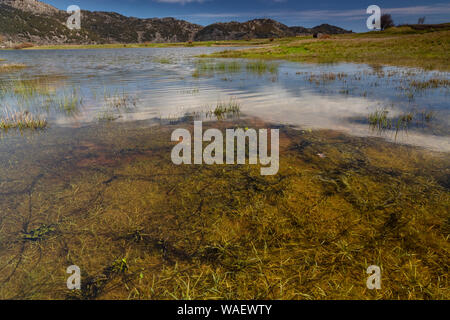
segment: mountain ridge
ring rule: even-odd
[[[81,10],[81,30],[69,30],[65,25],[69,14],[50,5],[37,0],[0,0],[0,35],[6,42],[17,43],[29,42],[40,45],[57,44],[97,44],[120,43],[164,42],[239,40],[257,38],[276,38],[318,33],[334,34],[351,32],[341,28],[324,24],[313,28],[295,27],[290,27],[272,19],[256,19],[245,22],[219,22],[207,26],[203,26],[170,17],[164,18],[144,18],[128,17],[115,12]]]

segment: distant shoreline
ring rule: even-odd
[[[415,30],[408,26],[390,28],[382,32],[374,32],[337,35],[327,35],[323,38],[315,39],[311,36],[302,36],[285,38],[218,41],[165,43],[98,44],[92,45],[55,45],[37,46],[20,50],[62,50],[140,48],[203,47],[255,47],[243,50],[226,50],[221,52],[199,56],[206,58],[237,58],[260,59],[275,59],[299,62],[322,63],[328,63],[349,62],[419,68],[426,70],[433,70],[449,72],[450,66],[448,62],[450,58],[450,30],[437,31],[421,30]]]

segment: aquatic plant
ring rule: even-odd
[[[422,127],[426,125],[431,123],[435,116],[435,112],[431,110],[422,110],[421,112],[415,111],[404,112],[392,117],[389,117],[389,111],[386,109],[380,109],[382,110],[377,110],[369,114],[368,118],[368,122],[371,129],[379,132],[383,132],[391,129],[395,131],[395,138],[400,131],[408,131],[414,124],[419,127]]]
[[[441,88],[439,87],[449,88],[450,86],[450,80],[446,79],[432,78],[433,79],[424,80],[426,81],[414,80],[410,81],[410,86],[417,89],[422,90],[433,88]]]
[[[20,129],[18,130],[31,129],[35,130],[38,129],[43,129],[47,127],[47,120],[38,116],[33,116],[30,112],[26,111],[20,112],[19,111],[15,112],[10,112],[6,110],[0,119],[0,129],[6,131],[10,129]]]
[[[119,89],[112,93],[105,91],[105,93],[104,97],[108,107],[114,108],[117,109],[125,109],[133,107],[137,107],[136,106],[138,102],[138,98],[135,96],[131,96],[123,89],[120,93]]]
[[[211,76],[215,73],[229,73],[229,74],[241,72],[242,68],[242,63],[235,61],[220,61],[218,62],[206,60],[206,61],[200,60],[196,62],[196,68],[192,75],[193,77],[197,78],[203,76]]]
[[[261,177],[257,166],[174,166],[170,160],[170,133],[181,125],[147,128],[118,122],[115,126],[87,126],[67,132],[67,128],[49,136],[44,151],[40,138],[18,145],[11,157],[0,151],[0,216],[3,227],[0,232],[0,299],[269,299],[449,299],[446,281],[448,268],[444,262],[448,252],[448,157],[400,144],[394,144],[378,139],[349,136],[343,133],[312,130],[302,131],[286,126],[280,127],[280,172],[277,176]],[[240,119],[236,121],[204,122],[205,128],[267,128],[272,126],[259,120]],[[70,291],[61,288],[69,276],[64,272],[69,264],[76,263],[83,271],[82,289]],[[383,267],[382,290],[366,290],[367,267],[374,264]],[[38,241],[24,240],[23,234],[39,228],[43,224],[54,226],[57,237],[45,236]],[[15,163],[21,151],[27,154],[19,165]]]
[[[262,59],[285,59],[291,61],[322,63],[350,62],[361,63],[367,63],[373,65],[391,65],[417,67],[428,70],[437,70],[448,71],[450,67],[448,61],[448,55],[449,47],[448,42],[442,39],[448,39],[450,31],[446,30],[434,32],[421,33],[413,30],[406,32],[392,33],[388,32],[339,35],[326,41],[311,41],[311,37],[281,39],[263,47],[250,49],[236,50],[228,50],[207,55],[204,57]],[[366,51],[367,46],[371,46],[371,52]]]
[[[23,69],[27,67],[25,64],[0,64],[0,73],[4,72],[8,72],[15,71]]]
[[[155,57],[154,62],[161,64],[171,64],[173,63],[172,60],[171,60],[168,58],[156,58]]]
[[[9,89],[13,95],[20,98],[25,100],[30,99],[35,96],[50,96],[54,91],[50,88],[49,83],[45,80],[41,78],[35,78],[33,79],[20,79],[12,81]]]
[[[274,74],[278,73],[278,71],[279,65],[276,63],[261,60],[257,61],[249,62],[246,65],[246,71],[260,75],[261,75],[268,72]]]
[[[111,122],[116,120],[120,118],[120,116],[115,114],[109,110],[108,110],[101,112],[99,116],[98,117],[98,121],[103,122]]]
[[[206,116],[209,117],[215,116],[217,119],[222,120],[230,116],[238,116],[240,113],[240,105],[237,101],[236,99],[230,99],[230,101],[226,102],[218,102],[214,110],[211,110],[206,113]]]
[[[378,129],[379,131],[383,131],[392,128],[392,120],[388,118],[389,111],[385,109],[381,110],[377,110],[374,112],[369,114],[368,121],[371,128]]]
[[[128,270],[128,264],[126,258],[121,258],[123,259],[118,258],[120,259],[115,260],[112,266],[112,271],[119,274],[124,273]]]
[[[43,240],[44,238],[48,236],[55,231],[55,226],[53,225],[46,225],[44,224],[37,228],[25,233],[23,233],[23,238],[24,240],[35,241]]]
[[[348,76],[346,73],[342,72],[337,73],[329,72],[325,72],[327,73],[314,74],[310,74],[309,78],[308,79],[309,82],[314,82],[317,84],[335,81],[336,80],[342,80]]]
[[[53,92],[45,94],[41,93],[34,101],[40,101],[40,105],[42,109],[46,110],[47,112],[52,109],[58,112],[62,112],[67,115],[72,115],[77,113],[83,104],[83,98],[80,94],[78,88],[64,88],[64,90],[57,92]]]

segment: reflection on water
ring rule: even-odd
[[[448,73],[430,72],[426,73],[418,70],[348,64],[328,65],[318,65],[281,62],[275,66],[255,63],[251,65],[241,60],[225,63],[221,60],[205,60],[199,64],[196,55],[221,50],[217,48],[151,48],[147,49],[35,51],[2,52],[1,57],[17,63],[26,63],[30,68],[2,76],[3,84],[12,79],[23,82],[29,79],[46,79],[45,91],[37,101],[32,99],[28,102],[13,100],[14,95],[2,95],[3,105],[12,108],[38,109],[38,113],[46,112],[51,124],[78,126],[101,120],[125,121],[175,117],[191,111],[207,109],[218,102],[236,98],[240,103],[242,113],[269,121],[313,129],[334,129],[360,136],[381,134],[369,130],[367,120],[369,113],[387,108],[392,116],[399,116],[403,113],[431,110],[437,115],[429,126],[413,128],[406,133],[385,132],[382,136],[388,139],[450,152],[449,138],[449,97]],[[431,79],[444,79],[440,82],[426,82]]]

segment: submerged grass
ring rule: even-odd
[[[261,61],[257,61],[245,62],[238,61],[224,62],[226,61],[214,62],[204,61],[200,60],[197,64],[192,76],[196,78],[204,76],[212,76],[217,73],[223,73],[228,74],[239,73],[245,70],[249,73],[260,75],[268,73],[273,74],[277,74],[279,65],[278,63],[269,62],[260,60]]]
[[[123,91],[117,90],[113,92],[105,91],[104,95],[104,99],[107,105],[107,107],[115,109],[128,109],[136,106],[138,102],[138,98],[136,96],[132,96],[127,93],[126,93],[124,89],[121,90]]]
[[[0,299],[326,299],[449,299],[448,258],[449,250],[450,164],[447,156],[376,139],[358,138],[331,131],[305,132],[280,126],[280,171],[277,176],[262,177],[257,165],[176,166],[172,164],[170,135],[181,125],[145,128],[118,123],[114,126],[95,127],[71,130],[66,137],[57,131],[49,137],[44,154],[38,152],[43,146],[37,141],[15,146],[14,157],[23,161],[7,161],[12,156],[0,146]],[[228,122],[204,123],[205,130],[211,127],[223,129],[239,127],[266,128],[271,126],[256,119]],[[82,269],[82,291],[66,289],[66,268],[74,263]],[[366,289],[367,267],[374,264],[382,268],[382,290]],[[192,124],[186,122],[185,127],[192,131]]]
[[[221,120],[228,118],[233,118],[239,115],[241,111],[241,107],[239,103],[236,99],[230,99],[230,101],[228,102],[218,102],[214,110],[208,111],[206,114],[207,117],[210,117],[215,116],[216,119]]]

